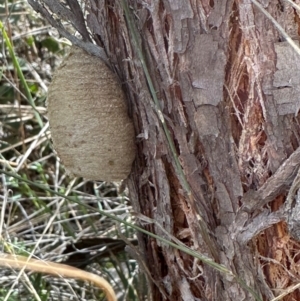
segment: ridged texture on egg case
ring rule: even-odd
[[[127,108],[123,92],[115,74],[99,59],[89,55],[79,48],[73,47],[70,53],[55,73],[48,92],[48,115],[54,147],[67,170],[76,176],[83,177],[90,180],[113,181],[119,181],[127,177],[130,172],[135,155],[134,131],[133,124],[127,113]]]

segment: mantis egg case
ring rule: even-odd
[[[67,170],[76,176],[91,180],[112,181],[119,181],[126,178],[131,170],[132,163],[135,157],[135,137],[133,124],[127,113],[127,108],[124,94],[115,74],[108,68],[106,64],[97,57],[91,56],[79,48],[73,47],[70,53],[62,63],[55,73],[48,91],[48,115],[54,147]]]

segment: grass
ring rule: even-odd
[[[29,254],[39,258],[72,264],[82,264],[91,271],[105,276],[114,286],[120,300],[143,300],[147,292],[136,261],[123,252],[107,252],[108,244],[104,238],[118,239],[120,235],[133,239],[134,235],[131,226],[130,203],[126,195],[119,196],[115,185],[106,183],[88,182],[81,179],[70,179],[52,148],[45,108],[46,94],[52,71],[65,54],[67,46],[59,42],[55,35],[49,36],[50,29],[27,7],[25,2],[19,2],[18,6],[6,2],[5,17],[3,36],[9,51],[3,51],[4,66],[0,88],[0,106],[3,137],[0,152],[0,159],[5,170],[17,176],[2,173],[2,213],[0,221],[0,237],[4,251],[28,256]],[[50,278],[36,274],[20,274],[11,270],[2,270],[0,297],[5,300],[69,300],[73,297],[77,300],[102,300],[103,294],[93,287],[71,280]],[[230,271],[195,252],[170,237],[177,244],[155,237],[205,262],[223,273],[233,275]],[[128,224],[118,224],[106,215],[113,212]],[[17,6],[19,18],[11,18]],[[77,249],[84,241],[89,247]],[[29,27],[30,36],[21,30]],[[89,238],[96,243],[91,247]],[[15,29],[11,35],[10,26]],[[105,215],[99,213],[105,210]]]
[[[131,226],[130,203],[125,195],[119,196],[115,185],[106,183],[88,182],[81,179],[70,179],[52,148],[45,108],[46,94],[52,71],[65,54],[67,46],[59,42],[55,35],[49,36],[45,28],[49,29],[32,11],[28,11],[25,2],[18,2],[19,15],[24,19],[11,19],[16,5],[8,3],[5,11],[6,21],[2,27],[9,33],[9,25],[15,29],[13,34],[2,33],[7,42],[3,57],[4,65],[0,90],[0,105],[3,134],[0,157],[4,169],[10,173],[2,173],[2,216],[0,220],[0,235],[4,252],[30,255],[53,261],[61,261],[71,264],[88,263],[88,269],[105,276],[114,286],[120,300],[143,300],[147,292],[136,261],[123,252],[118,253],[106,252],[107,244],[103,238],[134,237]],[[29,276],[8,270],[2,271],[3,277],[0,276],[0,283],[4,300],[69,300],[73,298],[80,300],[102,300],[101,292],[90,286],[79,284],[73,280],[57,279],[34,274]],[[148,234],[203,261],[225,274],[234,275],[224,267],[193,251],[171,237],[169,242],[150,233]],[[122,223],[118,225],[107,215],[112,211],[129,225]],[[97,244],[78,250],[77,246],[88,241],[84,238],[94,239]],[[30,35],[20,29],[30,26]],[[93,211],[85,207],[87,203]],[[147,224],[154,222],[146,219]],[[12,40],[15,45],[10,45]]]
[[[121,300],[143,300],[147,292],[142,283],[137,263],[124,252],[115,252],[121,250],[122,242],[119,238],[134,238],[132,222],[130,202],[126,195],[118,195],[116,185],[100,182],[91,182],[76,178],[69,178],[51,145],[51,139],[46,114],[45,104],[47,89],[53,71],[67,51],[68,43],[59,39],[55,32],[40,19],[27,5],[25,1],[14,3],[7,0],[0,10],[3,20],[0,26],[2,30],[2,63],[3,67],[0,71],[0,115],[1,129],[0,161],[4,170],[11,173],[1,173],[1,195],[0,242],[3,251],[60,262],[77,265],[106,277],[113,285]],[[11,270],[2,269],[0,273],[0,300],[91,300],[103,300],[103,294],[92,286],[73,280],[61,279],[35,274],[26,274]],[[148,234],[201,260],[215,269],[234,278],[259,300],[258,296],[239,278],[223,266],[191,250],[169,235],[169,242],[152,234]],[[112,218],[111,213],[129,224],[116,224]],[[185,184],[186,191],[190,194],[188,183]],[[153,223],[152,219],[143,221],[147,223]],[[149,85],[151,87],[151,78],[147,77]],[[180,164],[177,172],[181,175]],[[169,132],[165,126],[167,138]],[[172,149],[172,141],[168,140]],[[127,19],[131,15],[127,12]],[[110,249],[113,244],[116,248]]]
[[[110,249],[104,238],[114,239],[115,245],[122,244],[120,237],[134,238],[134,232],[126,226],[118,225],[111,219],[96,212],[100,209],[113,213],[131,223],[130,202],[125,193],[121,195],[117,194],[118,185],[100,182],[92,182],[77,178],[69,178],[51,145],[51,138],[46,113],[46,95],[52,72],[67,52],[68,44],[59,40],[57,34],[30,9],[25,1],[14,2],[8,1],[0,5],[2,48],[0,79],[0,133],[1,137],[0,154],[0,161],[3,170],[16,174],[19,178],[1,174],[1,196],[0,241],[1,251],[40,258],[53,261],[74,264],[105,277],[114,287],[120,300],[142,300],[136,286],[141,277],[136,261],[120,248]],[[104,300],[103,292],[92,286],[70,279],[61,279],[33,273],[27,273],[1,268],[0,277],[0,300],[20,300]],[[72,197],[77,203],[51,193],[47,190],[30,184],[30,182],[41,185],[61,194]],[[85,204],[89,205],[93,210],[86,209]]]

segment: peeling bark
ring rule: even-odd
[[[166,1],[131,1],[140,35],[140,45],[146,55],[149,70],[169,128],[176,146],[182,168],[192,191],[192,199],[185,193],[159,119],[153,107],[146,80],[120,7],[115,2],[110,9],[104,5],[96,9],[102,13],[92,18],[100,23],[96,27],[112,60],[126,84],[138,136],[138,155],[129,183],[134,210],[158,221],[165,230],[192,248],[222,264],[235,273],[264,300],[271,299],[295,281],[278,266],[287,263],[289,254],[285,251],[280,259],[278,254],[282,249],[273,243],[284,240],[283,249],[296,244],[289,236],[284,223],[287,217],[283,201],[299,167],[298,159],[299,129],[296,118],[299,108],[297,97],[298,58],[276,31],[272,23],[249,1]],[[138,241],[144,252],[144,258],[154,279],[160,283],[159,287],[153,286],[153,300],[254,300],[254,296],[232,278],[224,276],[180,251],[173,249],[141,234]],[[294,39],[298,36],[294,10],[284,3],[271,1],[264,1],[263,5]],[[203,219],[210,232],[210,247],[200,229],[199,215]],[[165,238],[165,233],[153,225],[145,225],[146,229]],[[108,26],[102,26],[103,20],[108,21]],[[289,60],[293,65],[284,64]]]
[[[191,189],[191,193],[185,192],[183,180],[176,170],[176,165],[163,130],[160,117],[154,105],[139,57],[126,21],[120,1],[108,0],[104,1],[88,0],[87,24],[97,44],[105,49],[110,62],[122,81],[129,100],[136,131],[138,154],[128,183],[134,210],[157,221],[168,234],[153,224],[140,224],[146,229],[163,237],[173,236],[191,248],[225,266],[244,281],[262,300],[270,300],[298,281],[299,243],[287,232],[287,224],[297,240],[298,226],[297,217],[292,214],[293,208],[298,212],[299,202],[294,199],[300,184],[294,180],[299,168],[299,101],[297,97],[299,86],[299,58],[282,38],[270,20],[249,0],[226,0],[220,1],[194,0],[128,1],[133,13],[135,25],[139,33],[138,42],[146,58],[146,63],[158,97],[167,126],[171,133],[183,172]],[[255,296],[233,278],[222,274],[190,256],[142,234],[138,234],[140,250],[154,280],[152,284],[153,300],[254,300]],[[262,0],[261,4],[281,25],[293,39],[298,39],[300,14],[285,1]],[[299,291],[292,291],[284,300],[300,300]],[[205,237],[203,227],[207,228],[210,237]]]

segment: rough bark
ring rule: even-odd
[[[299,89],[299,57],[282,38],[270,20],[249,0],[225,0],[221,1],[195,0],[128,1],[134,17],[134,22],[139,34],[139,44],[145,56],[150,75],[153,81],[166,123],[176,147],[182,169],[191,189],[191,193],[186,192],[182,179],[179,175],[158,114],[153,102],[140,60],[125,18],[121,2],[112,0],[100,1],[88,0],[87,24],[99,46],[103,46],[122,82],[127,94],[136,131],[138,152],[129,182],[129,187],[134,210],[157,221],[167,232],[198,252],[225,266],[244,281],[262,300],[270,300],[298,281],[299,243],[287,232],[287,224],[292,234],[298,226],[297,217],[291,213],[296,206],[293,198],[298,188],[297,172],[300,164],[299,137],[299,101],[297,96]],[[255,300],[254,296],[233,278],[220,273],[190,256],[144,235],[139,234],[139,245],[145,262],[151,273],[153,300]],[[285,1],[262,0],[261,4],[281,25],[293,39],[298,38],[299,13]],[[142,224],[144,228],[163,237],[170,238],[154,224]],[[295,289],[283,300],[299,300],[299,293]],[[209,239],[203,235],[203,222],[208,227]]]

